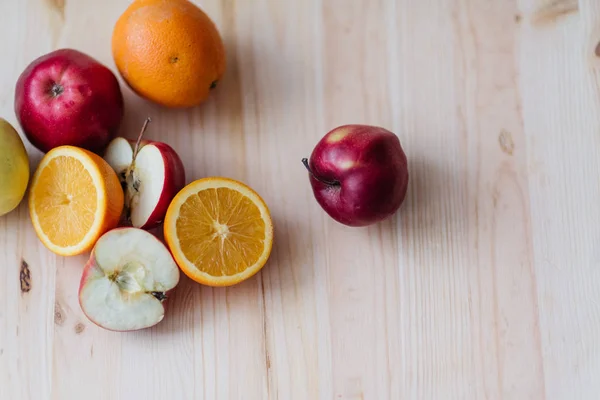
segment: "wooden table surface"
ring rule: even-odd
[[[116,334],[95,327],[83,315],[77,301],[77,286],[86,255],[61,259],[45,249],[35,236],[25,204],[0,220],[0,399],[247,399],[392,399],[599,399],[600,395],[600,53],[600,3],[596,0],[565,1],[505,0],[197,0],[218,25],[226,43],[229,65],[224,81],[208,102],[193,110],[168,110],[144,101],[125,89],[127,112],[121,134],[134,138],[147,115],[154,119],[147,136],[172,144],[185,163],[188,180],[217,174],[243,180],[263,195],[275,218],[276,236],[271,260],[260,274],[241,285],[221,290],[203,287],[183,278],[165,321],[150,330]],[[412,183],[401,211],[392,220],[366,229],[347,228],[331,221],[315,202],[301,161],[327,131],[346,122],[380,125],[397,132],[408,156]],[[14,85],[20,72],[35,58],[59,47],[83,50],[114,69],[110,46],[112,27],[129,0],[0,0],[0,115],[17,126],[13,108]],[[26,262],[31,275],[30,291],[21,291],[20,272]],[[27,144],[33,168],[42,155]]]

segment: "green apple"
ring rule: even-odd
[[[0,216],[5,215],[17,207],[23,198],[29,181],[29,162],[27,153],[24,145],[16,130],[5,120],[0,117]]]

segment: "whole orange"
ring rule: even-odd
[[[200,8],[186,0],[135,0],[117,21],[113,32],[112,45],[113,55],[119,72],[130,87],[141,96],[168,107],[191,107],[199,104],[207,98],[211,89],[217,85],[225,70],[225,51],[223,43],[215,24]]]

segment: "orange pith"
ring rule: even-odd
[[[197,105],[207,98],[211,90],[221,78],[225,70],[225,51],[223,43],[215,24],[201,9],[187,0],[137,0],[132,3],[118,20],[113,31],[112,44],[113,55],[117,68],[130,87],[140,95],[165,106],[174,107],[188,107]]]
[[[30,213],[34,228],[42,243],[52,251],[61,255],[73,255],[82,253],[92,248],[99,236],[108,230],[117,226],[123,206],[123,194],[118,178],[107,163],[98,156],[85,150],[70,146],[60,146],[48,152],[41,162],[32,180],[29,198]]]
[[[165,221],[165,238],[178,264],[184,273],[197,282],[213,286],[227,286],[243,281],[258,272],[265,264],[270,254],[273,238],[273,227],[268,209],[263,200],[251,189],[239,182],[224,178],[205,178],[192,183],[182,190],[171,203]]]

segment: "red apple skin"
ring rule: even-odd
[[[109,69],[88,55],[72,49],[61,49],[45,55],[33,61],[22,73],[18,79],[15,91],[15,113],[24,132],[31,143],[42,152],[47,152],[53,148],[63,145],[71,145],[84,148],[97,153],[102,152],[109,142],[116,134],[122,121],[124,112],[124,102],[117,78]]]
[[[316,200],[332,218],[342,224],[353,227],[369,226],[383,220],[394,214],[402,204],[406,195],[409,179],[409,175],[406,156],[397,136],[384,128],[364,125],[344,125],[333,130],[324,136],[314,149],[309,161],[310,172],[309,177]]]
[[[165,186],[158,203],[155,209],[141,229],[151,229],[156,227],[162,223],[166,214],[168,207],[175,196],[185,185],[185,169],[181,159],[172,147],[163,142],[150,142],[145,145],[152,145],[158,148],[161,153],[165,167]]]

